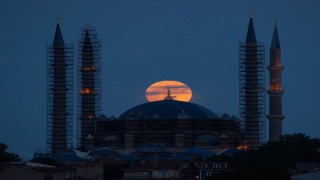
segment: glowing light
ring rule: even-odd
[[[270,85],[270,86],[269,90],[274,91],[282,91],[282,89],[281,85],[277,84],[275,85]]]
[[[83,115],[82,114],[81,119],[94,119],[96,117],[93,115]]]
[[[160,81],[153,84],[148,87],[146,91],[146,97],[149,102],[164,100],[167,97],[168,93],[168,89],[170,89],[170,95],[173,99],[174,100],[180,101],[189,102],[192,97],[192,92],[190,88],[185,84],[181,82],[168,80],[166,81]]]
[[[81,94],[89,94],[90,93],[90,89],[88,88],[84,88],[82,89],[81,90]]]
[[[80,94],[96,94],[96,91],[92,90],[89,88],[83,88],[82,90],[81,88]]]
[[[95,67],[93,66],[89,67],[82,67],[81,70],[84,71],[95,71]]]
[[[235,149],[242,150],[247,150],[248,148],[248,146],[246,145],[240,145]]]
[[[91,119],[95,117],[93,115],[89,115],[88,118]]]

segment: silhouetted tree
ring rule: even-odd
[[[311,137],[304,135],[306,134],[296,133],[298,134],[286,135],[282,136],[281,141],[269,142],[263,146],[259,149],[259,153],[263,156],[270,158],[281,160],[283,162],[287,162],[285,163],[290,164],[298,162],[320,162],[320,140],[317,138],[309,138]]]
[[[0,143],[0,163],[7,162],[17,162],[21,161],[21,159],[18,154],[12,153],[6,152],[6,151],[8,147],[6,144],[2,143]]]
[[[279,179],[283,180],[291,178],[289,172],[291,168],[295,168],[295,164],[298,162],[311,163],[320,163],[320,140],[316,138],[311,138],[305,134],[297,133],[299,134],[286,135],[282,136],[281,141],[269,142],[262,146],[257,150],[241,151],[236,153],[232,158],[222,157],[212,157],[211,161],[212,160],[224,160],[233,163],[236,170],[235,172],[230,172],[220,173],[211,179],[236,179],[253,180],[258,179],[260,180]]]

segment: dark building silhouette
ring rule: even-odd
[[[144,103],[129,109],[119,116],[119,119],[109,119],[104,116],[100,117],[97,123],[97,130],[94,136],[95,146],[100,148],[105,147],[120,147],[128,149],[134,149],[149,144],[153,144],[168,148],[178,149],[182,149],[195,146],[207,147],[213,149],[224,149],[238,146],[240,138],[240,130],[239,121],[237,117],[224,114],[219,116],[212,111],[200,105],[188,102],[178,101],[174,100],[169,91],[168,96],[164,100]]]
[[[269,96],[269,115],[267,116],[269,120],[269,139],[270,141],[274,141],[279,140],[282,134],[282,120],[284,119],[284,115],[282,113],[282,96],[283,92],[281,80],[281,75],[283,68],[282,64],[281,63],[281,50],[277,27],[276,22],[275,25],[270,50],[270,64],[268,67],[268,69],[270,73],[270,79],[268,92]]]
[[[78,146],[81,148],[86,149],[91,146],[93,139],[94,139],[93,134],[96,128],[96,121],[97,117],[100,113],[101,95],[100,72],[100,43],[98,39],[95,30],[88,26],[85,26],[82,30],[81,39],[78,46],[79,59],[78,70],[79,95],[78,102]]]
[[[249,149],[255,149],[259,147],[265,138],[265,94],[264,81],[265,77],[264,52],[264,45],[257,42],[254,29],[253,20],[251,16],[247,33],[246,42],[244,43],[240,43],[239,48],[239,91],[240,119],[242,127],[244,131],[244,138]]]
[[[50,153],[54,153],[58,151],[67,149],[72,148],[73,117],[73,46],[65,44],[62,36],[59,24],[59,20],[57,20],[56,29],[53,43],[47,47],[47,151]]]

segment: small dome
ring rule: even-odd
[[[212,155],[213,155],[215,154],[211,152],[207,149],[202,147],[200,147],[194,146],[196,147],[192,147],[183,152],[181,152],[181,154],[188,155],[195,155],[203,157],[208,157]]]
[[[101,148],[103,149],[99,149],[89,152],[88,156],[94,156],[101,157],[114,156],[118,155],[118,153],[107,148]]]
[[[142,153],[160,153],[165,152],[164,148],[162,146],[153,144],[149,144],[142,146],[137,149],[137,152]]]
[[[109,119],[104,115],[100,115],[102,116],[99,116],[97,120],[100,121],[107,121]]]
[[[196,104],[187,102],[171,100],[164,100],[162,101],[158,101],[145,103],[134,107],[125,112],[121,115],[120,115],[119,119],[178,119],[180,116],[180,120],[182,111],[184,114],[184,118],[187,119],[218,119],[218,116],[213,112],[208,109]]]
[[[230,119],[231,117],[227,114],[226,113],[224,114],[219,118],[226,119]]]
[[[62,164],[64,164],[70,162],[78,161],[82,161],[83,159],[78,156],[74,150],[63,150],[58,152],[53,155],[53,159]]]
[[[93,140],[95,138],[90,134],[84,139],[89,140]]]

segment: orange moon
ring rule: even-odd
[[[168,80],[164,81],[160,81],[153,84],[148,87],[146,91],[146,97],[149,102],[158,101],[164,100],[167,96],[168,94],[168,89],[170,89],[170,96],[173,97],[174,100],[180,101],[189,102],[192,97],[192,92],[190,88],[185,84],[181,82],[177,81]]]

